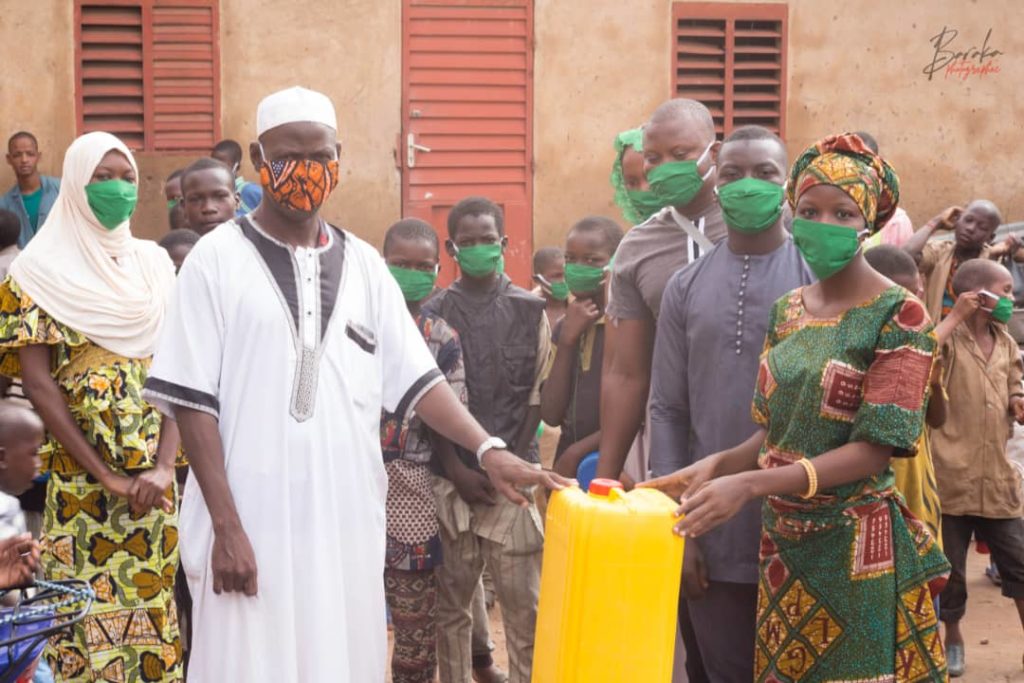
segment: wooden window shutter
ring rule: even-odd
[[[217,51],[218,21],[215,3],[209,1],[183,0],[157,0],[152,9],[152,36],[151,45],[152,75],[151,84],[152,138],[150,147],[155,150],[210,150],[219,139],[219,61]]]
[[[674,96],[698,99],[711,109],[719,135],[726,135],[738,126],[752,124],[761,125],[781,135],[785,134],[787,5],[776,3],[703,3],[677,2],[673,5],[675,48],[673,58]]]
[[[105,130],[119,136],[133,149],[145,151],[207,151],[216,143],[220,133],[219,52],[218,45],[219,21],[217,0],[75,0],[78,37],[79,128],[81,132]]]
[[[142,8],[136,4],[91,3],[83,2],[76,6],[79,32],[78,87],[78,110],[79,128],[80,132],[106,131],[118,136],[130,147],[142,149],[144,145],[145,113],[144,99],[143,20]]]

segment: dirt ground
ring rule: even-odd
[[[968,569],[968,587],[969,595],[967,613],[962,626],[966,644],[966,674],[959,680],[968,683],[989,683],[1024,682],[1024,669],[1021,664],[1024,653],[1024,632],[1012,601],[1002,596],[999,590],[983,575],[989,556],[977,554],[972,550],[969,556]]]
[[[1002,596],[999,588],[995,587],[983,574],[989,560],[989,555],[980,555],[972,549],[968,561],[968,588],[969,596],[967,613],[962,626],[966,642],[966,671],[963,677],[955,680],[965,683],[1024,683],[1024,667],[1021,660],[1024,655],[1024,632],[1013,602]],[[499,604],[490,611],[491,634],[496,646],[494,657],[499,666],[507,670],[507,655]],[[1009,447],[1010,457],[1024,465],[1024,427],[1018,427]],[[673,683],[686,683],[686,676],[677,677]],[[391,680],[389,671],[387,681]],[[546,435],[549,440],[553,435]]]
[[[1000,589],[992,585],[983,573],[989,558],[972,551],[969,557],[968,582],[969,597],[968,610],[963,626],[966,643],[966,671],[964,677],[957,680],[967,683],[1024,683],[1024,669],[1021,664],[1024,653],[1024,634],[1013,603],[1001,595]],[[499,666],[507,670],[507,655],[499,604],[490,613],[491,634],[496,646],[495,659]],[[685,683],[685,677],[673,683]]]

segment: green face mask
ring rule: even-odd
[[[496,272],[502,274],[504,267],[504,261],[502,253],[502,246],[499,242],[494,244],[484,244],[461,248],[455,247],[457,261],[463,273],[472,277],[482,278]]]
[[[110,180],[91,183],[85,186],[85,191],[88,203],[98,221],[108,230],[114,230],[129,219],[137,204],[138,194],[136,185],[123,180]]]
[[[992,312],[992,317],[996,320],[1004,324],[1009,322],[1013,313],[1013,301],[1006,297],[1000,297],[999,301]]]
[[[997,303],[994,308],[990,309],[982,308],[982,310],[988,311],[993,319],[1004,324],[1009,322],[1013,313],[1013,300],[1004,296],[998,296],[987,291],[983,291],[984,294],[997,299]]]
[[[566,301],[569,295],[569,289],[567,283],[563,281],[550,282],[545,278],[539,274],[535,276],[541,287],[555,299],[559,301]]]
[[[853,228],[796,218],[793,224],[793,239],[798,249],[809,267],[819,280],[823,280],[840,271],[855,257],[860,247],[859,231]]]
[[[398,284],[406,301],[417,302],[426,298],[433,290],[438,275],[436,270],[432,272],[405,268],[389,265],[388,269]]]
[[[630,202],[634,208],[640,215],[641,222],[645,221],[664,207],[656,194],[650,190],[627,190],[627,194]]]
[[[167,206],[168,210],[172,210],[173,209],[179,204],[180,200],[168,200],[167,202]]]
[[[666,162],[652,169],[647,175],[647,179],[652,191],[662,206],[684,206],[690,203],[713,172],[714,166],[710,167],[703,177],[699,173],[698,168],[709,152],[712,141],[697,160],[677,161]]]
[[[782,212],[782,204],[785,188],[775,183],[755,178],[747,177],[719,187],[716,189],[724,220],[729,227],[739,232],[748,233],[759,233],[775,225]]]
[[[573,263],[567,263],[565,267],[566,284],[571,292],[575,295],[583,295],[597,291],[601,287],[607,268]]]

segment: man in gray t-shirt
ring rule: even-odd
[[[642,224],[633,228],[624,239],[616,254],[612,280],[613,298],[608,310],[619,320],[657,320],[663,291],[668,281],[674,273],[702,255],[701,245],[691,237],[691,232],[695,230],[704,235],[712,245],[726,236],[726,229],[718,205],[713,201],[689,218],[673,207],[664,208]]]
[[[767,129],[751,125],[736,130],[722,144],[717,157],[718,187],[729,236],[698,261],[672,275],[662,298],[654,352],[650,409],[651,469],[660,479],[649,482],[678,499],[685,488],[685,475],[665,476],[736,445],[758,429],[749,416],[759,362],[773,302],[793,289],[813,282],[813,277],[785,229],[782,208],[787,167],[786,150],[781,140]],[[750,502],[731,520],[704,536],[688,539],[683,574],[684,608],[695,626],[696,639],[709,680],[726,683],[753,681],[759,547],[761,531],[760,502]]]
[[[650,381],[650,365],[661,296],[667,282],[674,272],[697,258],[725,236],[726,229],[713,194],[715,179],[714,156],[717,152],[714,123],[710,113],[704,105],[694,100],[675,99],[662,104],[654,113],[644,130],[645,171],[650,182],[667,169],[696,161],[696,172],[701,186],[682,205],[667,206],[642,224],[631,229],[620,244],[614,260],[607,313],[611,323],[607,329],[602,379],[600,460],[597,474],[601,477],[619,478],[629,449],[643,422]],[[661,192],[666,198],[686,196],[687,192]],[[651,187],[661,190],[664,183],[656,183]]]
[[[714,122],[706,106],[694,100],[674,99],[659,106],[644,129],[644,166],[652,191],[663,200],[665,208],[626,234],[616,253],[610,288],[602,376],[600,455],[597,476],[619,479],[630,447],[642,424],[648,397],[655,328],[662,293],[670,275],[708,250],[725,236],[725,228],[713,192],[715,169],[713,158],[717,150]],[[686,611],[682,609],[680,627],[687,654],[687,672],[690,683],[702,683],[707,680]],[[640,475],[646,470],[641,456]]]

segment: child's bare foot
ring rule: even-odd
[[[473,680],[479,683],[507,683],[509,679],[507,674],[494,664],[485,667],[475,668],[473,671]]]
[[[962,677],[965,670],[965,654],[964,641],[958,622],[945,622],[946,630],[946,636],[945,640],[948,671],[951,678]]]

